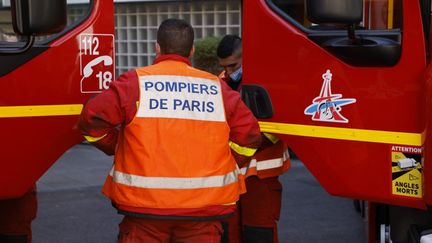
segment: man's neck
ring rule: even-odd
[[[156,63],[162,62],[167,60],[171,60],[183,62],[189,65],[189,66],[193,66],[192,65],[191,61],[187,58],[176,54],[164,54],[159,56],[158,56],[155,60],[153,64],[158,64]]]

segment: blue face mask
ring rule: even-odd
[[[240,81],[242,77],[242,67],[241,67],[229,75],[231,79],[231,80],[236,81]]]

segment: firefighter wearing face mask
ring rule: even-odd
[[[242,80],[242,71],[243,73],[242,65],[242,61],[241,38],[234,35],[226,35],[219,44],[217,53],[220,66],[224,69],[219,76],[219,78],[227,83],[232,89],[240,92],[240,84]]]
[[[278,242],[277,233],[277,222],[279,219],[281,203],[282,186],[277,177],[288,170],[290,166],[290,159],[287,148],[287,145],[272,134],[262,133],[262,144],[252,160],[247,163],[240,165],[242,173],[245,175],[247,192],[241,196],[238,205],[238,210],[235,217],[223,222],[224,230],[224,234],[222,238],[223,243],[228,243],[246,242],[250,243],[261,242]],[[226,35],[218,45],[217,54],[220,66],[225,70],[218,77],[224,81],[234,90],[241,92],[242,74],[242,42],[241,38],[235,35]]]

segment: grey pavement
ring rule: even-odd
[[[80,144],[66,152],[41,179],[38,183],[39,207],[38,216],[33,225],[33,243],[82,242],[115,242],[119,223],[121,218],[112,207],[109,201],[101,193],[101,186],[111,166],[112,159],[89,145]],[[281,243],[289,242],[304,243],[314,242],[333,243],[366,243],[366,237],[363,219],[354,211],[352,200],[329,196],[321,187],[299,160],[294,160],[291,170],[281,177],[281,181],[284,186],[281,219],[279,223],[279,239]]]

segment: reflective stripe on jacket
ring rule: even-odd
[[[244,183],[243,178],[230,151],[228,144],[230,129],[226,121],[223,101],[220,84],[217,77],[190,67],[186,63],[167,60],[154,65],[135,70],[139,78],[140,94],[138,109],[134,118],[120,133],[115,156],[114,166],[104,185],[103,192],[118,206],[125,206],[131,208],[165,209],[182,208],[186,209],[210,207],[216,205],[227,205],[232,204],[238,200],[239,194],[244,192]]]
[[[290,168],[291,164],[290,158],[287,146],[284,142],[272,134],[264,133],[264,135],[267,139],[271,141],[271,145],[265,147],[258,150],[255,154],[252,160],[247,164],[241,168],[241,173],[246,177],[253,176],[257,176],[262,179],[263,178],[273,177],[281,175],[285,172]]]

